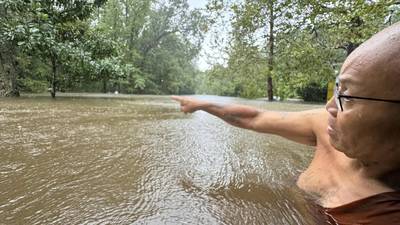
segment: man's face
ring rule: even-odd
[[[330,115],[328,123],[328,132],[331,144],[337,149],[351,158],[365,159],[370,160],[378,160],[382,155],[381,149],[390,149],[396,146],[393,140],[398,140],[400,136],[400,130],[398,125],[398,121],[400,105],[391,103],[365,100],[360,99],[342,98],[343,111],[341,111],[340,106],[336,105],[334,97],[325,105]],[[345,62],[339,77],[339,94],[346,95],[373,98],[377,98],[397,100],[393,94],[395,86],[389,83],[393,80],[390,73],[387,73],[385,66],[386,66],[375,52],[368,51],[368,48],[364,48],[349,57]]]

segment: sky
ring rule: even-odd
[[[193,8],[204,8],[206,6],[207,0],[188,0],[189,6]]]
[[[210,37],[208,34],[205,39],[203,44],[202,49],[196,63],[197,67],[202,71],[204,71],[212,67],[208,64],[206,58],[204,54],[206,50],[210,48],[207,43],[210,41]],[[207,4],[207,0],[188,0],[189,5],[192,9],[197,8],[205,8],[206,4]]]

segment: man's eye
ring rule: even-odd
[[[348,102],[352,101],[352,99],[348,97],[343,96],[342,99],[343,101]]]

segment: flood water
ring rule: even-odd
[[[135,96],[120,98],[96,98],[64,97],[53,100],[48,97],[25,97],[17,99],[0,99],[0,224],[270,224],[275,225],[312,224],[312,217],[309,212],[304,194],[295,185],[296,179],[309,163],[313,152],[312,148],[303,146],[276,136],[261,134],[229,126],[222,121],[203,112],[185,115],[179,111],[179,105],[165,96]],[[201,98],[223,103],[240,103],[273,110],[295,111],[323,107],[318,105],[241,100],[237,98],[197,96]]]

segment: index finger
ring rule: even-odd
[[[176,101],[182,101],[183,99],[183,97],[177,96],[171,96],[171,100],[172,99]]]

